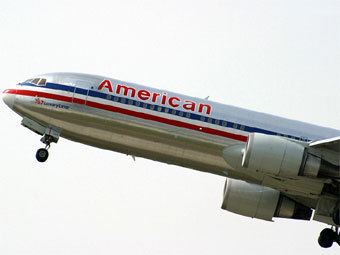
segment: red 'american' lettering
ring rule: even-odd
[[[150,101],[153,103],[158,103],[162,105],[169,105],[174,108],[182,107],[184,109],[189,111],[201,113],[209,115],[211,114],[212,107],[208,104],[197,103],[193,101],[189,100],[183,100],[178,97],[172,96],[168,97],[166,92],[159,93],[155,92],[151,92],[145,89],[139,90],[133,87],[121,84],[117,84],[115,90],[110,80],[103,80],[98,87],[98,90],[105,91],[116,94],[117,95],[121,95],[143,101]]]

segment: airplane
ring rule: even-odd
[[[60,137],[85,144],[130,155],[185,167],[221,176],[226,179],[223,195],[222,209],[248,217],[269,221],[276,217],[303,220],[315,220],[332,226],[321,231],[318,242],[321,247],[327,248],[336,243],[340,246],[340,130],[331,129],[271,115],[213,102],[209,100],[184,95],[96,75],[73,73],[49,73],[36,76],[3,91],[3,100],[11,109],[22,117],[21,125],[42,136],[41,141],[46,146],[37,150],[36,159],[40,162],[45,162],[49,156],[48,149],[52,143],[57,143]]]

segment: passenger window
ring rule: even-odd
[[[45,86],[46,84],[46,79],[42,78],[43,79],[40,79],[39,83],[37,85],[41,86]]]

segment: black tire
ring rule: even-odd
[[[42,148],[40,150],[39,148],[36,154],[36,159],[40,162],[45,162],[47,159],[49,155],[48,151],[46,149]]]
[[[333,214],[333,221],[336,225],[340,225],[340,209],[337,209]]]
[[[331,247],[335,239],[337,234],[331,229],[327,228],[323,230],[322,230],[318,239],[318,242],[320,246],[324,248],[328,248]]]

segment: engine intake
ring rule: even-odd
[[[230,211],[241,215],[264,220],[271,221],[273,217],[286,218],[305,220],[310,220],[313,211],[310,208],[296,202],[287,197],[283,196],[279,191],[264,186],[253,184],[238,180],[231,179],[227,179],[224,190],[222,209]]]

